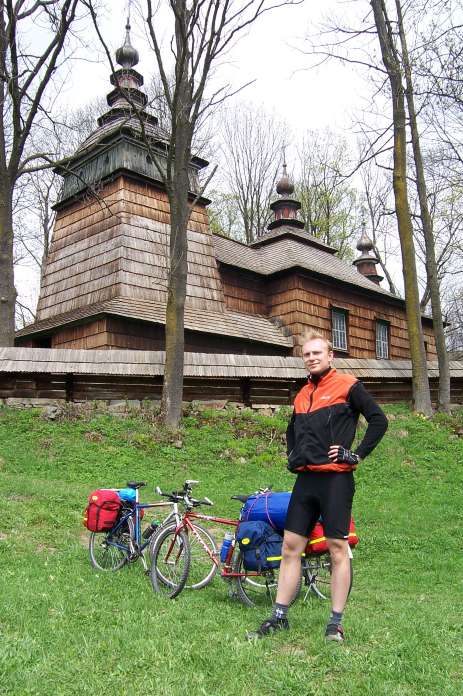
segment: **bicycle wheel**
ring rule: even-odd
[[[183,530],[177,533],[175,527],[165,528],[158,534],[152,550],[150,577],[154,591],[170,598],[176,597],[183,589],[187,582],[190,565],[190,550],[188,537]]]
[[[191,531],[186,529],[188,536],[190,551],[190,567],[188,579],[186,587],[190,589],[201,589],[208,585],[212,580],[219,567],[213,562],[200,542]],[[218,550],[216,542],[210,532],[200,525],[194,524],[194,528],[203,542],[209,550],[217,559],[218,555]]]
[[[272,606],[276,600],[276,596],[278,584],[279,568],[264,571],[259,575],[248,576],[244,575],[236,577],[236,594],[238,599],[244,604],[249,607],[260,606]],[[243,554],[239,550],[233,565],[233,572],[245,573],[243,561]],[[300,592],[302,581],[300,577],[298,583],[294,596],[289,605],[291,606],[296,600]]]
[[[114,532],[110,531],[106,533],[98,533],[92,532],[89,541],[89,553],[92,566],[97,569],[106,572],[117,571],[125,565],[129,556],[130,525],[124,526],[119,525]]]
[[[310,590],[321,599],[329,599],[331,596],[331,580],[332,568],[330,554],[326,553],[318,555],[308,555],[303,561],[303,573],[305,584],[307,588],[306,598]],[[351,590],[353,579],[353,570],[352,559],[350,559],[350,581],[349,594]]]

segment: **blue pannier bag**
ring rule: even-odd
[[[236,536],[240,549],[243,555],[243,564],[245,569],[251,571],[261,571],[279,567],[281,559],[282,543],[282,536],[276,532],[267,522],[261,521],[255,521],[251,522],[240,522]]]
[[[288,507],[291,494],[290,492],[269,492],[253,495],[248,498],[241,511],[240,519],[244,521],[265,521],[278,531],[283,532],[285,525]]]

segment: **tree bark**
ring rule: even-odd
[[[179,161],[180,155],[174,162],[174,174],[170,200],[171,227],[170,240],[170,265],[168,277],[168,291],[166,311],[165,339],[166,343],[166,356],[161,408],[167,428],[176,431],[181,417],[182,407],[184,361],[184,311],[187,283],[187,254],[188,248],[186,231],[190,212],[188,198],[189,183],[188,172],[188,160]]]
[[[170,161],[168,166],[170,170],[166,186],[170,205],[171,227],[167,303],[166,309],[165,342],[166,358],[165,362],[161,409],[166,427],[174,432],[178,427],[182,413],[184,361],[184,312],[187,284],[187,255],[188,251],[187,228],[190,213],[189,192],[190,188],[189,171],[193,133],[190,117],[190,106],[192,102],[191,85],[188,78],[189,48],[184,39],[184,32],[189,23],[188,10],[184,0],[178,0],[176,18],[176,41],[177,47],[175,108],[172,112],[172,134],[169,153]]]
[[[406,311],[412,369],[413,404],[414,410],[429,416],[432,412],[426,357],[422,328],[412,223],[409,206],[407,184],[406,139],[406,125],[405,102],[401,68],[388,18],[384,0],[371,0],[382,57],[389,79],[392,96],[394,144],[393,149],[393,186],[397,221],[401,247],[405,292]]]
[[[26,9],[25,4],[11,0],[0,0],[0,346],[13,346],[14,342],[16,290],[14,284],[13,253],[13,200],[14,188],[23,171],[24,154],[37,113],[44,108],[43,101],[45,90],[54,76],[68,31],[75,17],[78,0],[66,0],[62,2],[32,3],[30,8]],[[40,55],[36,56],[27,51],[22,42],[31,26],[39,27],[44,13],[48,14],[48,19],[54,18],[53,25],[50,20],[50,41],[41,46]],[[34,157],[28,156],[25,161],[32,161]],[[21,22],[25,22],[25,28],[22,32]]]
[[[6,152],[5,121],[4,117],[6,105],[6,85],[3,79],[0,86],[0,346],[14,346],[15,312],[15,306],[17,293],[14,284],[12,199],[12,187],[7,165]],[[0,0],[0,71],[5,74],[7,62],[7,45],[4,1]]]
[[[426,272],[432,308],[433,325],[436,342],[439,370],[438,410],[448,411],[450,404],[450,373],[448,356],[445,339],[437,267],[433,227],[428,205],[426,183],[417,120],[411,67],[403,22],[402,9],[400,0],[396,0],[396,5],[399,28],[399,33],[402,50],[402,61],[406,82],[406,95],[416,173],[416,180],[426,253]]]
[[[15,306],[17,294],[14,283],[13,248],[13,228],[11,194],[11,186],[6,176],[0,179],[0,267],[1,271],[0,276],[0,346],[14,346]]]

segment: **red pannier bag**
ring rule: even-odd
[[[98,489],[89,494],[88,505],[84,513],[83,525],[90,531],[95,532],[104,532],[109,530],[113,527],[117,520],[122,504],[121,500],[116,490],[108,489]]]
[[[328,547],[322,523],[319,520],[315,525],[310,535],[305,551],[306,554],[324,553],[328,551]],[[359,540],[355,530],[355,524],[353,518],[351,518],[349,530],[348,542],[351,547],[356,546]]]

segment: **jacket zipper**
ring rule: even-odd
[[[309,407],[307,411],[308,414],[311,410],[313,403],[313,399],[314,393],[318,386],[318,382],[317,384],[315,384],[313,389],[310,395],[309,403]]]

